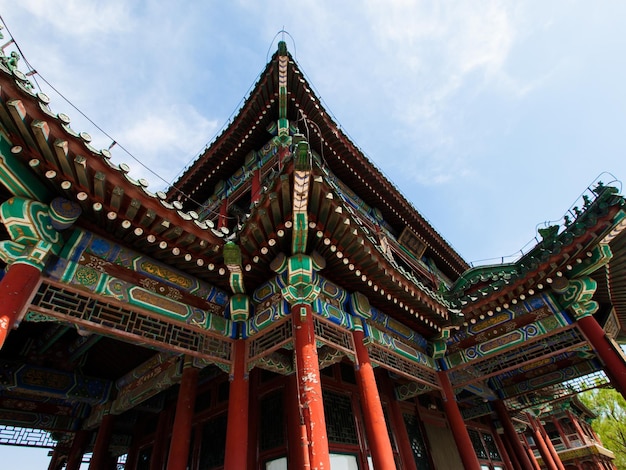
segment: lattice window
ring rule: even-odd
[[[319,317],[314,317],[314,329],[316,338],[351,355],[353,355],[354,347],[352,334],[350,331],[323,319]]]
[[[199,468],[206,469],[214,468],[223,466],[224,462],[225,452],[226,431],[227,417],[225,413],[212,419],[205,424],[202,429],[202,438],[200,456],[200,463]],[[245,452],[246,448],[240,451]]]
[[[148,446],[150,447],[145,447],[140,450],[137,460],[136,469],[139,470],[150,470],[150,463],[152,451],[152,446]]]
[[[494,438],[491,434],[487,433],[482,433],[483,440],[490,459],[493,461],[500,461],[502,460],[500,455]]]
[[[123,454],[118,457],[117,464],[117,470],[124,470],[125,467],[127,462],[127,454]]]
[[[488,455],[482,440],[480,434],[477,430],[473,429],[468,429],[468,433],[474,449],[478,458],[484,460],[488,459]]]
[[[357,445],[358,443],[356,428],[350,397],[342,394],[327,390],[323,390],[323,398],[328,440],[332,443]]]
[[[547,337],[543,337],[533,343],[528,342],[524,345],[496,356],[492,355],[464,364],[454,369],[451,373],[451,382],[454,387],[460,387],[478,379],[482,380],[499,372],[516,366],[520,366],[554,353],[584,344],[584,339],[575,327]]]
[[[557,384],[537,390],[506,400],[507,409],[515,410],[519,410],[538,405],[558,399],[573,395],[609,384],[609,379],[602,370],[576,378],[560,384]]]
[[[33,305],[40,308],[44,314],[65,319],[75,319],[106,327],[115,331],[136,336],[160,346],[178,351],[182,349],[197,356],[226,363],[230,362],[231,348],[231,342],[221,338],[208,335],[134,311],[79,293],[43,283],[33,301]]]
[[[284,445],[285,439],[284,427],[283,396],[282,390],[260,399],[260,430],[259,445],[260,451],[270,450]]]
[[[252,360],[257,359],[265,355],[286,345],[292,341],[292,323],[291,318],[286,318],[286,319],[272,327],[262,331],[261,333],[253,337],[253,338],[249,345],[249,359]]]
[[[54,448],[58,442],[51,438],[50,433],[42,430],[12,426],[0,425],[0,445],[8,445],[45,448]]]
[[[413,454],[417,468],[417,470],[430,470],[430,464],[427,449],[419,422],[416,416],[412,414],[403,414],[403,418],[407,431]]]
[[[368,347],[368,352],[371,360],[408,378],[414,379],[435,389],[439,389],[439,384],[433,371],[419,365],[413,361],[408,360],[396,354],[390,352],[386,349],[372,342]]]

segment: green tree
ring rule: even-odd
[[[626,401],[619,392],[609,388],[602,388],[589,391],[583,393],[579,396],[584,405],[598,416],[591,423],[592,427],[602,442],[604,446],[614,452],[616,458],[614,463],[619,470],[626,470]]]

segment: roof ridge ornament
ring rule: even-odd
[[[287,45],[285,41],[283,40],[282,40],[278,42],[278,55],[281,56],[287,56],[288,54]],[[282,32],[284,36],[285,31],[283,29]]]
[[[288,67],[289,59],[287,53],[286,44],[283,40],[279,42],[278,59],[278,81],[279,107],[278,130],[278,141],[281,146],[286,147],[291,144],[291,139],[289,129],[289,121],[287,115],[288,90],[287,85]]]

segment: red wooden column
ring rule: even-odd
[[[391,426],[394,428],[398,446],[404,469],[409,470],[417,470],[415,459],[406,427],[400,406],[395,394],[392,380],[388,373],[384,373],[383,377],[379,376],[382,380],[383,389],[389,398],[389,406],[391,414],[391,420],[395,424]]]
[[[543,435],[533,417],[529,416],[528,417],[533,432],[533,436],[538,450],[543,460],[544,466],[549,470],[559,470],[548,448]]]
[[[364,332],[356,329],[353,333],[357,361],[355,365],[357,381],[359,389],[368,441],[375,470],[395,470],[394,457],[387,428],[373,369],[368,352],[363,343],[364,339]]]
[[[501,422],[506,436],[520,465],[524,468],[533,468],[533,465],[529,459],[528,454],[524,448],[514,427],[511,420],[505,405],[501,400],[496,400],[491,402],[500,422]]]
[[[524,446],[524,450],[527,454],[528,458],[530,461],[533,469],[536,470],[542,470],[538,463],[538,462],[532,450],[529,446]]]
[[[79,470],[86,447],[88,443],[88,440],[91,434],[88,430],[80,430],[76,432],[76,433],[72,442],[66,466],[66,470]]]
[[[525,470],[521,466],[517,459],[517,457],[512,447],[506,434],[502,434],[500,439],[506,449],[511,464],[509,468],[516,470]]]
[[[591,314],[577,319],[577,324],[590,343],[606,367],[606,371],[615,389],[620,392],[626,400],[626,364],[620,355],[615,351],[613,346],[606,337],[606,333],[597,321]]]
[[[509,456],[509,451],[500,437],[500,436],[492,422],[490,427],[494,440],[502,458],[502,460],[505,464],[506,468],[514,468]]]
[[[227,227],[228,223],[228,198],[225,198],[222,202],[219,213],[218,220],[218,229],[221,229],[223,227]]]
[[[58,470],[62,467],[63,463],[63,456],[60,449],[55,448],[52,453],[51,459],[48,466],[48,470]]]
[[[289,450],[288,461],[289,468],[301,469],[310,468],[308,457],[307,443],[308,441],[306,429],[299,405],[298,394],[298,385],[295,374],[288,377],[286,389],[287,393],[287,406],[288,446]]]
[[[167,451],[167,441],[170,422],[171,409],[169,406],[168,408],[160,412],[155,433],[150,460],[150,470],[162,470]]]
[[[565,470],[564,466],[561,461],[552,442],[545,429],[541,423],[539,419],[533,418],[535,422],[536,427],[543,438],[549,453],[555,465],[558,470]]]
[[[569,418],[571,423],[573,423],[574,427],[575,427],[576,431],[580,437],[581,442],[582,441],[583,445],[587,445],[590,444],[590,440],[588,436],[583,430],[578,421],[577,417],[569,410],[567,410],[567,414]]]
[[[253,393],[249,395],[248,438],[248,464],[247,468],[255,468],[257,465],[257,457],[259,438],[260,409],[260,404],[258,394]],[[249,373],[249,389],[254,390],[260,383],[260,368],[253,368]],[[295,396],[295,388],[293,393]]]
[[[315,336],[312,310],[310,304],[301,303],[292,305],[291,311],[294,333],[296,364],[296,371],[298,382],[299,407],[301,408],[308,439],[308,456],[304,455],[305,462],[308,458],[311,470],[325,470],[330,469],[330,458],[324,410],[318,358]]]
[[[2,347],[8,334],[29,304],[36,292],[41,281],[41,272],[39,268],[29,264],[18,262],[14,262],[8,268],[0,283],[0,350]]]
[[[89,466],[89,470],[99,470],[106,467],[108,460],[109,462],[110,457],[108,449],[113,431],[113,428],[115,416],[111,414],[105,414],[99,427],[95,442],[91,460]]]
[[[173,427],[167,466],[167,470],[186,470],[188,462],[190,446],[192,425],[192,421],[196,396],[197,383],[199,370],[194,367],[185,360],[183,372],[179,390]]]
[[[233,342],[233,367],[230,379],[228,410],[228,417],[226,438],[224,470],[239,470],[247,467],[248,427],[249,399],[249,382],[246,367],[246,340],[238,339]]]
[[[139,432],[140,426],[135,424],[133,432],[125,466],[129,470],[134,470],[137,465],[137,460],[139,456],[139,452],[140,448],[139,446],[139,442],[143,436],[143,432]]]
[[[553,417],[552,415],[551,420],[553,424],[557,430],[567,449],[571,448],[571,444],[567,435],[565,431],[561,425],[560,420],[554,416]]]
[[[438,375],[442,388],[442,397],[446,415],[464,466],[465,470],[480,470],[480,465],[474,449],[462,416],[457,404],[453,390],[446,371],[439,371]]]

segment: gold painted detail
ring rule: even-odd
[[[165,298],[161,296],[142,289],[131,289],[130,294],[132,299],[133,299],[140,303],[146,304],[157,308],[157,309],[171,313],[181,317],[187,317],[189,313],[185,305]]]
[[[181,274],[162,266],[157,265],[149,261],[143,261],[140,266],[145,272],[163,280],[177,285],[188,290],[193,284],[192,280],[186,277]]]

